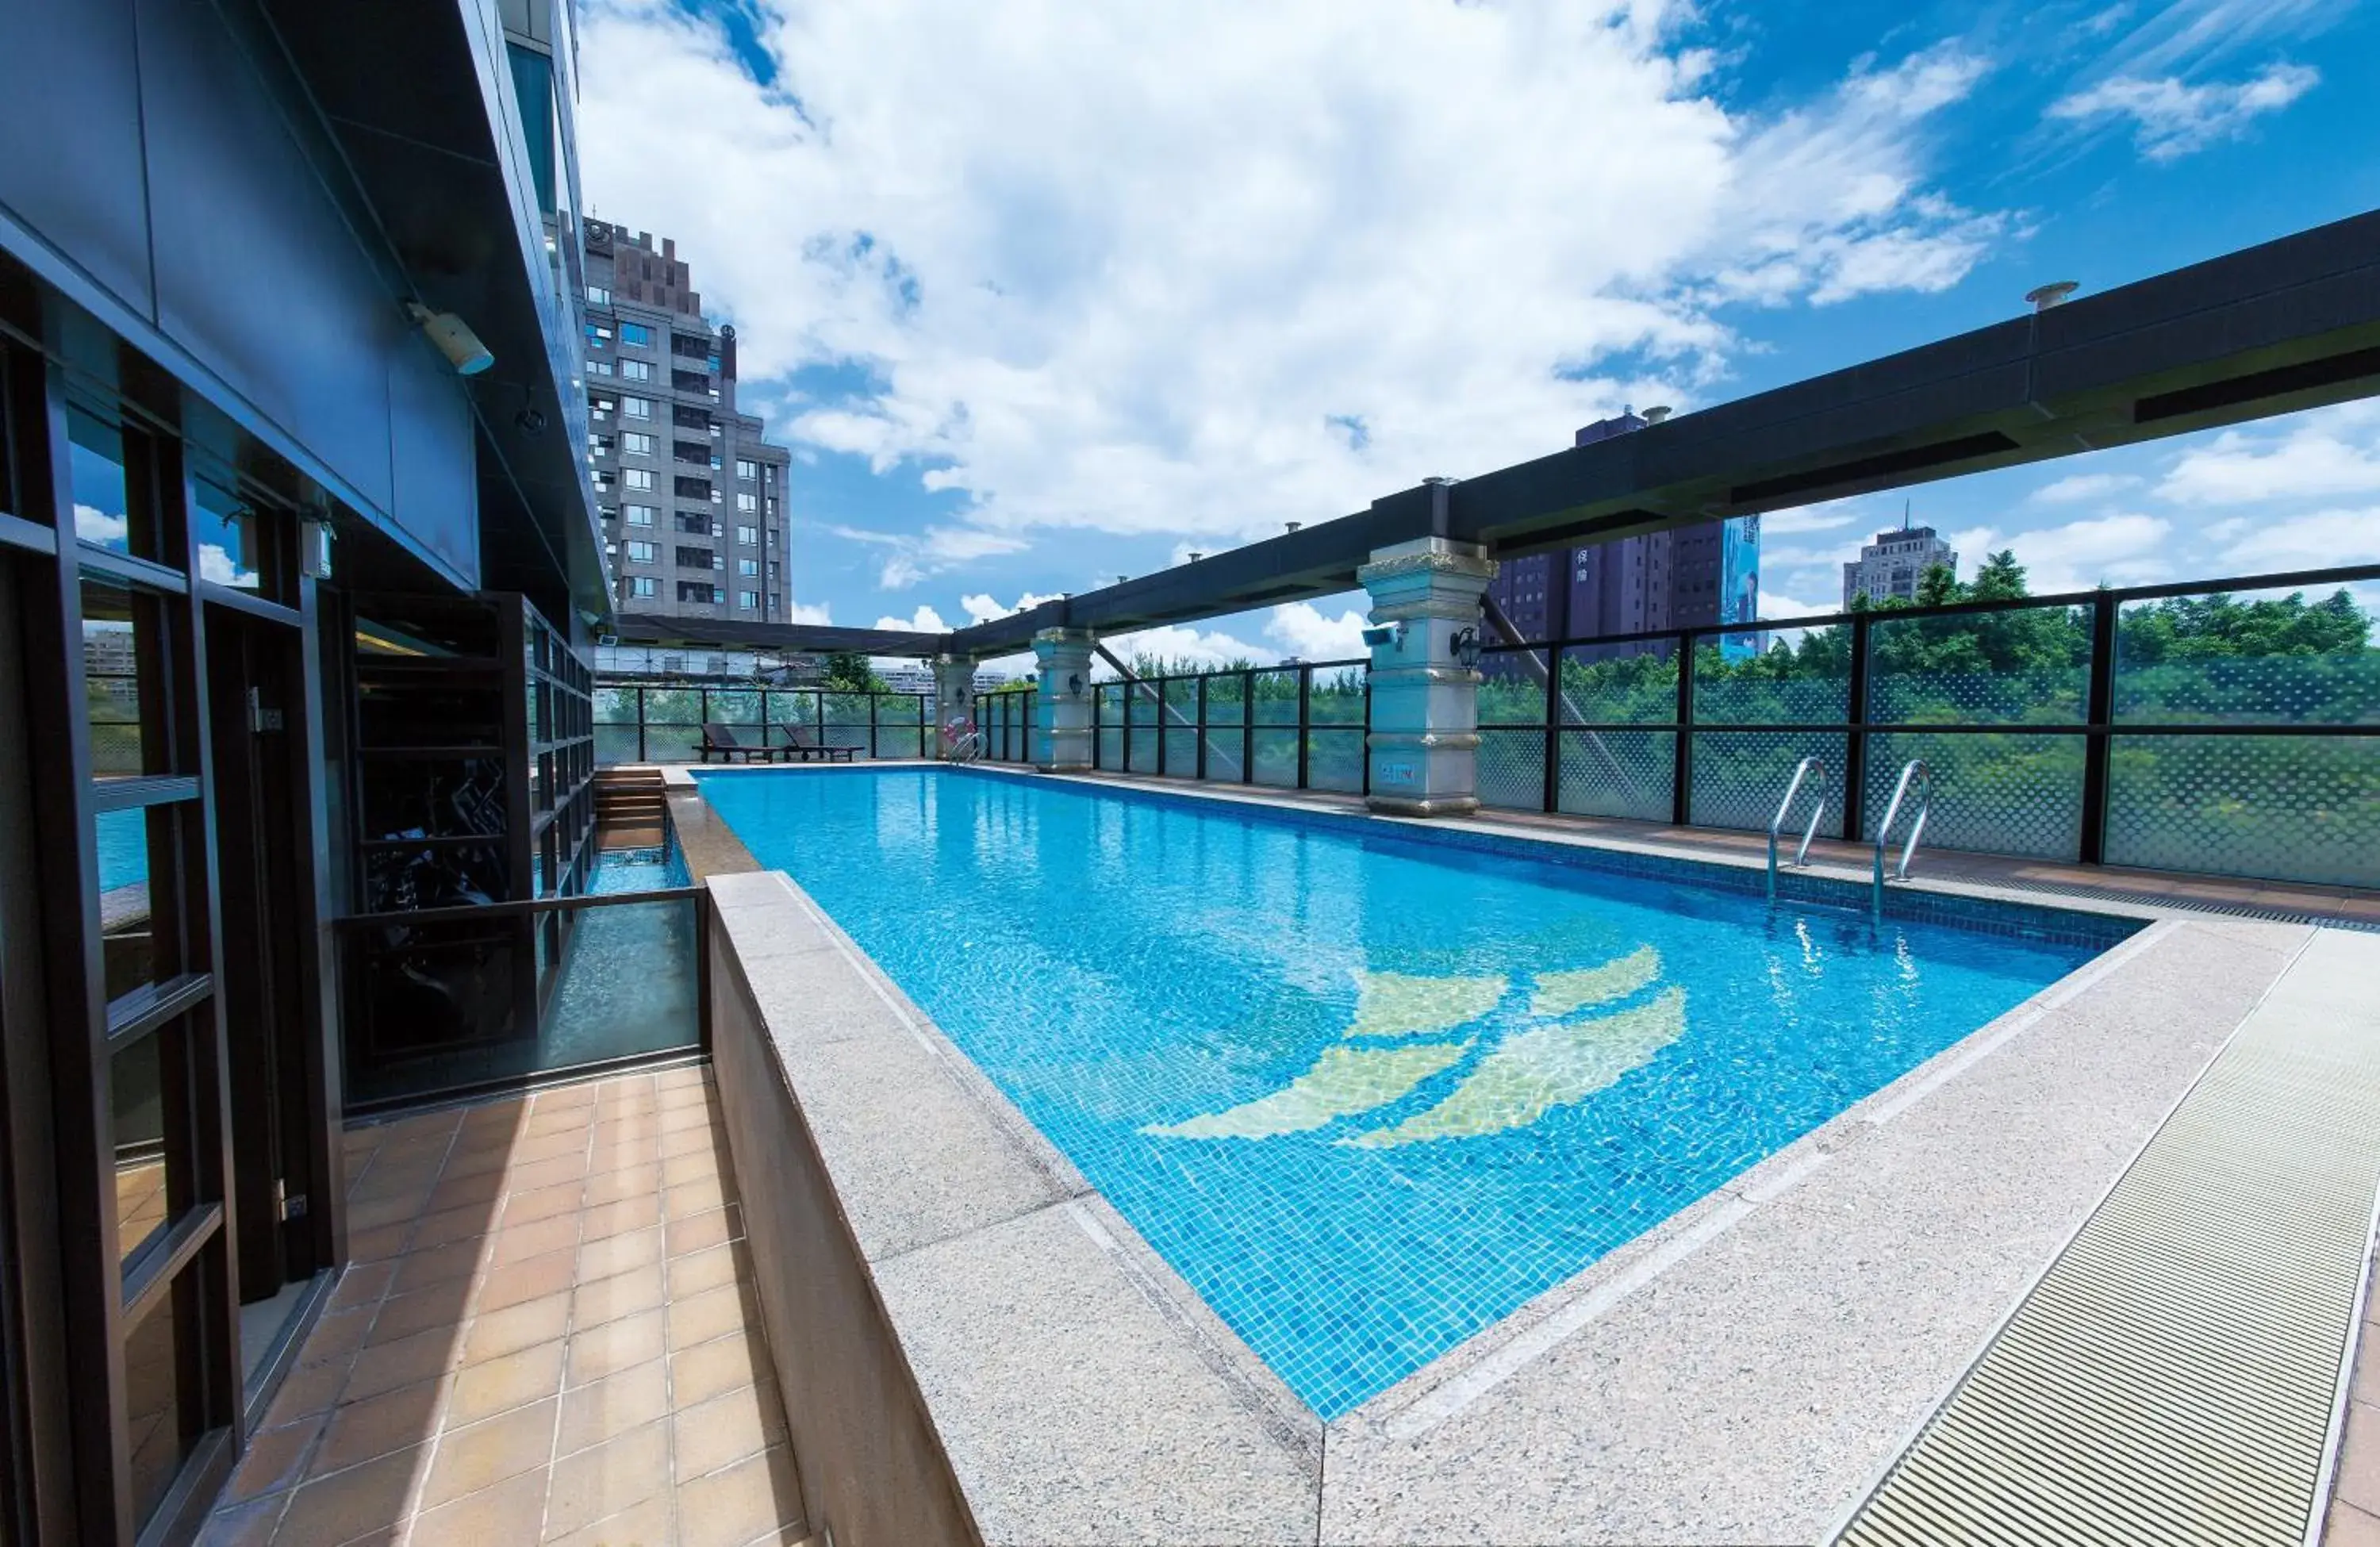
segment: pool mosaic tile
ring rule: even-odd
[[[2079,966],[2133,927],[2088,914],[1896,895],[1879,925],[1861,887],[1796,885],[1772,908],[1757,876],[1647,857],[978,773],[906,769],[710,774],[701,790],[764,866],[786,869],[1302,1399],[1327,1419],[1350,1410]]]

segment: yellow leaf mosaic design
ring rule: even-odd
[[[1471,1044],[1467,1042],[1421,1043],[1391,1048],[1326,1047],[1312,1068],[1278,1091],[1222,1112],[1196,1116],[1176,1125],[1148,1127],[1141,1131],[1158,1137],[1259,1139],[1318,1128],[1339,1118],[1384,1106],[1404,1096],[1423,1080],[1456,1063]]]
[[[1491,1010],[1505,994],[1509,980],[1503,976],[1445,977],[1359,971],[1356,1018],[1344,1034],[1349,1037],[1412,1036],[1444,1030],[1478,1018]]]
[[[1490,1052],[1442,1102],[1400,1124],[1341,1140],[1343,1144],[1376,1147],[1489,1134],[1525,1126],[1557,1107],[1571,1104],[1609,1086],[1682,1036],[1685,1026],[1683,991],[1673,987],[1642,1006],[1577,1021],[1539,1027],[1516,1034]]]
[[[1645,945],[1628,955],[1595,968],[1537,975],[1528,1011],[1534,1018],[1563,1017],[1587,1006],[1627,996],[1657,980],[1662,968],[1661,956],[1652,945]]]

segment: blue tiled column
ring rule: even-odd
[[[1371,730],[1367,739],[1371,809],[1390,815],[1426,816],[1467,814],[1477,810],[1476,777],[1478,672],[1456,659],[1455,636],[1480,624],[1480,598],[1498,568],[1478,546],[1431,536],[1377,551],[1356,575],[1371,598],[1370,621],[1395,627],[1394,638],[1371,647]]]
[[[1039,630],[1033,640],[1038,672],[1033,749],[1035,765],[1044,772],[1071,773],[1088,771],[1092,765],[1091,668],[1094,637],[1087,629],[1055,627]]]

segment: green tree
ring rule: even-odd
[[[868,656],[856,652],[836,652],[826,656],[820,686],[830,692],[862,693],[890,692],[890,687],[875,671]]]

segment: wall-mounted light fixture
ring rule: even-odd
[[[433,312],[419,302],[406,302],[407,314],[444,356],[458,375],[470,376],[483,372],[492,364],[492,354],[461,318],[453,312]]]
[[[326,515],[303,518],[299,528],[300,545],[299,561],[301,574],[319,580],[331,579],[333,571],[333,530]]]
[[[1450,641],[1451,650],[1459,664],[1466,670],[1476,671],[1483,650],[1476,627],[1466,626],[1458,631]]]

